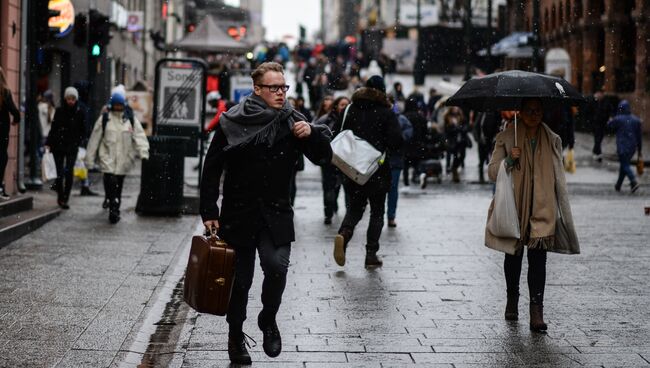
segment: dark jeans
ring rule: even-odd
[[[626,176],[629,178],[631,187],[632,185],[633,187],[636,183],[635,175],[630,166],[630,162],[632,157],[633,157],[634,153],[630,154],[619,154],[619,161],[620,165],[619,170],[619,176],[616,184],[616,188],[620,189]]]
[[[451,165],[451,170],[457,170],[460,166],[464,167],[464,162],[466,153],[466,149],[462,148],[464,149],[458,149],[454,151],[448,152],[447,159],[447,165],[449,165],[449,160],[452,160]]]
[[[109,203],[109,207],[110,211],[114,213],[119,214],[120,205],[123,186],[125,175],[115,175],[107,173],[104,173],[103,178],[104,187],[106,199],[108,199]]]
[[[326,218],[331,218],[338,210],[338,199],[341,186],[341,182],[338,171],[334,165],[329,164],[327,165],[321,166],[324,212]]]
[[[0,132],[0,185],[3,191],[4,189],[4,184],[3,180],[6,167],[8,160],[8,154],[7,150],[8,150],[9,139],[8,134],[8,130],[5,135],[4,132]]]
[[[379,248],[379,240],[384,223],[386,192],[383,191],[369,195],[362,190],[349,188],[346,192],[349,196],[349,204],[344,218],[338,233],[344,235],[346,242],[351,239],[355,228],[361,219],[368,203],[369,203],[371,212],[367,232],[367,241],[366,248],[367,252],[377,252]]]
[[[241,326],[246,319],[246,312],[248,300],[248,293],[252,284],[254,273],[256,248],[259,253],[260,262],[264,275],[261,298],[265,318],[274,318],[279,309],[286,284],[287,274],[290,257],[291,243],[274,245],[269,230],[265,228],[257,236],[254,244],[244,244],[240,245],[234,244],[236,250],[235,271],[234,283],[227,317],[227,321],[235,331],[241,330]]]
[[[542,305],[544,293],[546,273],[546,266],[547,252],[544,250],[530,250],[526,248],[528,261],[528,272],[527,279],[531,304],[535,304]],[[513,296],[519,296],[519,284],[524,250],[522,249],[515,255],[505,254],[504,271],[507,288],[507,294]]]
[[[402,169],[398,168],[391,168],[391,187],[388,193],[387,206],[387,218],[390,220],[394,220],[396,217],[396,211],[399,194],[398,190],[399,184],[399,180]]]
[[[597,155],[601,155],[602,153],[602,149],[601,147],[604,136],[604,130],[602,129],[595,129],[594,132],[594,145],[592,151],[593,154]]]
[[[57,177],[55,182],[55,186],[58,196],[58,201],[67,203],[69,199],[73,182],[73,172],[78,150],[76,149],[73,151],[67,152],[63,151],[51,152],[53,154],[57,172]]]

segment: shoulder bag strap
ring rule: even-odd
[[[344,125],[347,115],[349,109],[351,105],[352,104],[348,104],[345,109],[344,114],[340,131],[343,131]]]

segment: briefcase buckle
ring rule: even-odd
[[[225,278],[217,278],[216,280],[215,278],[215,283],[220,286],[224,286],[225,284]]]

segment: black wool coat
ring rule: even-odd
[[[299,155],[304,154],[313,164],[322,165],[330,163],[332,158],[329,129],[312,125],[311,135],[304,139],[297,139],[290,130],[288,124],[282,124],[274,144],[270,147],[263,144],[239,146],[225,149],[229,144],[220,124],[216,129],[205,160],[200,191],[200,211],[203,221],[218,220],[220,225],[219,236],[233,246],[251,246],[260,230],[266,227],[270,230],[274,244],[279,245],[295,241],[293,217],[293,209],[290,203],[290,185]],[[217,203],[220,193],[220,179],[225,170],[221,208]]]
[[[344,124],[343,119],[345,114],[341,113],[332,130],[335,135],[339,133],[343,124],[343,130],[351,129],[356,136],[365,140],[381,152],[387,152],[387,156],[384,162],[366,184],[362,186],[345,177],[343,183],[346,188],[358,191],[364,191],[369,194],[382,191],[389,192],[391,181],[391,176],[388,153],[392,151],[398,151],[404,143],[400,126],[397,117],[393,111],[385,93],[373,88],[364,87],[357,90],[352,97],[352,103],[349,107]]]
[[[86,135],[86,112],[80,106],[78,102],[72,107],[65,105],[56,109],[52,123],[51,129],[46,141],[46,145],[50,146],[51,152],[71,152],[75,151],[84,143]]]
[[[7,140],[9,135],[11,118],[12,116],[15,123],[19,123],[21,118],[20,114],[18,110],[13,101],[11,93],[8,89],[3,90],[5,91],[0,91],[0,99],[2,99],[0,106],[0,139]]]

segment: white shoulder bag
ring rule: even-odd
[[[347,176],[359,185],[364,185],[377,170],[385,158],[385,154],[379,151],[373,146],[365,140],[356,136],[351,129],[344,130],[344,125],[351,104],[346,107],[344,114],[340,133],[335,137],[331,143],[333,154],[332,163]]]

